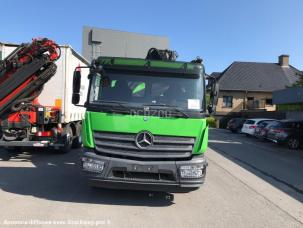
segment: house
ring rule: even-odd
[[[210,75],[210,77],[208,88],[213,88],[215,92],[214,103],[214,110],[216,115],[223,116],[235,112],[239,112],[244,110],[267,111],[276,111],[276,106],[272,100],[274,91],[281,90],[295,83],[299,78],[299,70],[289,64],[289,55],[281,55],[278,59],[278,63],[248,62],[234,62],[226,69],[222,72],[215,72]]]

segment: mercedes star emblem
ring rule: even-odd
[[[138,148],[143,149],[145,149],[153,144],[154,139],[152,134],[150,132],[146,131],[143,131],[138,133],[135,139],[135,142]]]

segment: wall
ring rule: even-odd
[[[237,112],[243,109],[243,98],[245,95],[245,93],[243,92],[236,92],[230,91],[232,92],[226,91],[220,91],[219,94],[216,108],[216,112],[220,112],[226,113],[233,112]],[[231,108],[223,107],[223,96],[233,96],[233,107]]]
[[[286,114],[286,118],[289,119],[296,119],[303,120],[303,111],[287,111]]]
[[[247,92],[247,94],[243,91],[220,91],[219,94],[217,103],[216,108],[216,112],[222,115],[232,112],[238,112],[244,109],[247,109],[247,99],[244,98],[247,97],[254,97],[254,100],[259,100],[261,104],[263,102],[265,103],[264,99],[272,99],[272,93],[268,92]],[[223,96],[232,96],[233,98],[233,107],[231,108],[223,107]],[[274,105],[267,105],[263,107],[268,111],[274,111],[276,110],[276,106]]]
[[[82,50],[82,54],[86,59],[90,61],[94,58],[101,56],[120,57],[145,58],[148,50],[153,47],[161,49],[169,49],[169,41],[167,37],[127,32],[105,29],[89,27],[84,27],[83,30]]]

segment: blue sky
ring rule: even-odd
[[[171,48],[178,51],[180,60],[190,60],[200,55],[203,59],[208,73],[223,70],[234,61],[251,61],[276,62],[279,54],[289,54],[291,64],[303,71],[303,0],[189,0],[185,1],[175,0],[146,0],[118,0],[106,1],[96,0],[76,1],[68,0],[36,1],[30,0],[1,1],[1,18],[0,41],[17,42],[28,42],[33,37],[48,37],[55,40],[61,44],[71,44],[76,50],[81,52],[82,38],[82,29],[84,25],[165,36],[169,37]]]

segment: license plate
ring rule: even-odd
[[[33,147],[44,147],[46,145],[42,143],[35,143],[34,142]]]
[[[136,172],[144,172],[157,173],[158,171],[158,167],[153,165],[139,165],[133,164],[135,165],[131,165],[127,167],[127,171]]]

